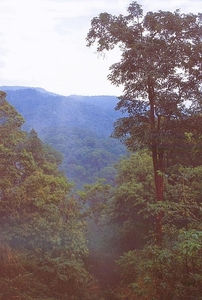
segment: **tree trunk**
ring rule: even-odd
[[[153,167],[154,173],[154,177],[156,196],[156,201],[163,201],[164,184],[163,179],[163,157],[164,153],[162,148],[160,146],[159,141],[156,140],[159,136],[161,120],[161,116],[156,116],[155,118],[155,97],[154,88],[152,83],[150,79],[148,79],[148,92],[150,104],[150,118],[152,141],[151,140],[152,153]],[[159,211],[156,216],[156,241],[158,246],[162,246],[162,239],[163,233],[162,226],[163,212]]]
[[[163,165],[162,164],[163,154],[158,153],[157,146],[153,146],[152,153],[153,164],[154,172],[155,189],[156,193],[156,201],[163,201],[164,181],[163,183],[162,169]],[[161,246],[162,242],[162,237],[163,233],[162,226],[163,212],[161,211],[159,211],[156,216],[156,237],[157,245],[160,246]]]

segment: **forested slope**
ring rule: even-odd
[[[202,64],[202,34],[202,21],[201,14],[183,13],[178,9],[173,12],[160,10],[143,13],[142,5],[133,0],[127,7],[126,14],[113,15],[105,11],[92,18],[90,28],[86,36],[87,46],[97,50],[98,54],[120,49],[120,60],[110,66],[109,81],[114,85],[122,88],[123,92],[117,105],[118,109],[128,112],[128,116],[119,119],[115,124],[114,136],[121,139],[130,150],[134,152],[129,159],[123,160],[118,166],[117,184],[113,190],[99,182],[95,187],[86,187],[86,192],[83,196],[89,204],[95,220],[88,233],[102,232],[102,240],[92,238],[93,258],[101,257],[101,265],[105,264],[103,271],[107,269],[109,256],[114,257],[118,268],[117,274],[121,277],[109,291],[107,299],[154,300],[202,300],[202,230],[201,224],[202,214],[201,174],[202,168]],[[106,254],[98,257],[97,252]]]
[[[201,186],[202,172],[201,141],[186,134],[186,146],[178,157],[170,156],[169,167],[165,169],[165,201],[160,203],[156,203],[151,154],[144,150],[139,151],[120,161],[116,166],[117,174],[112,185],[107,182],[100,180],[93,184],[86,185],[82,191],[73,191],[68,180],[58,169],[61,159],[61,155],[41,141],[34,129],[27,133],[20,129],[24,121],[22,117],[5,99],[5,93],[1,91],[0,96],[0,200],[0,250],[1,254],[0,265],[0,300],[18,298],[25,300],[33,299],[44,300],[64,299],[73,300],[121,300],[132,299],[151,300],[189,299],[200,300],[202,291],[202,231],[201,224],[202,214],[201,204],[202,190]],[[164,234],[161,248],[155,244],[155,219],[159,209],[164,215]]]
[[[88,287],[93,280],[86,267],[85,262],[88,255],[87,241],[85,235],[85,221],[81,216],[78,205],[71,195],[71,185],[63,174],[58,171],[58,166],[60,159],[53,150],[45,146],[33,130],[28,134],[22,131],[21,127],[24,121],[21,115],[6,101],[4,92],[0,92],[0,214],[0,226],[1,230],[0,239],[0,299],[51,299],[95,299],[90,294]]]
[[[108,178],[98,180],[93,184],[87,184],[80,190],[72,189],[68,180],[58,169],[62,155],[40,141],[35,130],[26,133],[21,130],[23,119],[5,100],[5,94],[1,92],[0,121],[1,158],[0,197],[1,254],[0,259],[0,295],[2,299],[17,298],[23,299],[120,300],[202,300],[202,152],[201,27],[202,23],[201,14],[182,14],[178,9],[174,13],[166,11],[148,12],[144,17],[142,7],[134,0],[128,7],[126,16],[121,15],[113,16],[105,12],[92,19],[91,27],[87,36],[88,47],[96,43],[97,52],[108,51],[119,45],[121,52],[121,60],[111,66],[108,78],[115,86],[123,85],[123,94],[119,99],[117,108],[128,113],[115,123],[114,136],[122,140],[130,152],[116,164],[116,173],[111,184]],[[59,124],[64,127],[60,137],[54,122],[55,138],[51,126],[51,119],[56,120],[49,110],[48,94],[38,120],[47,112],[47,125],[46,136],[53,146],[56,136],[59,142],[66,139],[71,148],[77,148],[76,159],[86,160],[91,174],[93,165],[100,172],[104,157],[98,151],[105,140],[100,139],[100,144],[93,139],[92,130],[76,127],[67,132],[67,124]],[[78,114],[79,118],[87,114],[86,124],[90,125],[93,109],[88,113],[89,104],[82,109],[86,114]],[[75,136],[74,141],[79,141],[79,135],[86,135],[87,139],[72,145],[65,133]],[[67,145],[63,142],[58,146],[65,151]],[[66,109],[60,120],[66,120]],[[85,173],[80,163],[79,174]],[[58,116],[56,104],[54,115]],[[101,132],[94,132],[101,137]]]
[[[73,181],[77,187],[81,187],[86,183],[93,183],[97,177],[105,177],[111,184],[114,180],[114,176],[116,172],[114,165],[122,155],[126,154],[126,148],[117,140],[110,138],[113,128],[113,124],[120,114],[114,110],[118,98],[110,96],[72,96],[66,97],[50,93],[40,89],[20,87],[1,87],[7,94],[8,101],[22,114],[25,119],[25,123],[22,127],[27,131],[33,129],[37,132],[42,140],[56,149],[63,154],[63,162],[61,168],[65,173],[70,181]]]
[[[77,187],[81,188],[83,184],[96,182],[96,178],[106,178],[109,183],[113,184],[116,172],[114,165],[122,156],[126,154],[126,148],[117,140],[107,137],[97,135],[96,133],[85,129],[60,127],[55,127],[54,130],[48,129],[43,132],[44,135],[43,140],[63,154],[63,160],[61,168],[65,173],[69,180],[75,183]]]
[[[117,98],[112,96],[69,96],[63,96],[47,92],[41,89],[21,87],[8,87],[0,87],[0,89],[6,92],[8,101],[15,107],[20,114],[22,114],[26,121],[24,127],[27,130],[34,128],[42,138],[43,136],[43,130],[48,127],[54,130],[54,126],[71,127],[75,127],[92,131],[102,136],[109,137],[113,129],[113,124],[120,115],[120,113],[114,110],[117,102]]]

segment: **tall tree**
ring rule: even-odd
[[[91,20],[91,27],[87,36],[87,47],[97,43],[97,52],[112,50],[119,45],[122,53],[120,62],[113,64],[110,68],[111,72],[108,78],[115,86],[123,86],[123,94],[120,98],[116,108],[126,112],[127,116],[119,119],[115,124],[114,137],[121,138],[129,148],[134,149],[141,146],[149,148],[152,154],[156,195],[156,201],[163,201],[164,195],[164,185],[163,181],[164,163],[167,150],[178,142],[179,147],[175,147],[175,151],[180,148],[180,139],[185,139],[184,132],[191,132],[195,130],[201,130],[201,102],[202,98],[201,87],[201,79],[202,45],[201,40],[202,32],[201,25],[202,19],[200,14],[182,14],[178,9],[173,13],[168,11],[148,12],[144,17],[142,7],[134,0],[128,7],[128,14],[115,16],[106,13],[102,13]],[[156,217],[156,234],[157,244],[161,246],[162,238],[162,223],[163,213],[159,212]],[[189,107],[185,104],[189,101]]]

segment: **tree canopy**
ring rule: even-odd
[[[1,230],[0,237],[0,299],[73,299],[89,299],[88,284],[93,282],[92,278],[86,268],[84,262],[88,254],[87,242],[85,238],[85,221],[81,216],[79,207],[71,193],[71,185],[66,178],[57,168],[60,161],[57,152],[44,145],[33,130],[28,134],[22,131],[23,118],[6,100],[6,94],[0,91],[0,221]]]
[[[115,124],[114,136],[122,139],[129,148],[134,150],[140,147],[147,147],[152,151],[156,197],[156,201],[163,201],[163,174],[165,170],[165,162],[166,154],[172,150],[176,153],[183,150],[179,142],[186,144],[186,133],[195,132],[202,133],[201,120],[201,102],[202,98],[201,81],[202,46],[201,39],[202,35],[201,20],[201,14],[185,14],[177,10],[173,13],[168,11],[148,12],[144,17],[142,7],[134,0],[128,8],[126,17],[122,15],[114,16],[104,12],[91,20],[91,27],[87,36],[88,47],[96,43],[98,52],[107,51],[119,46],[121,50],[121,60],[110,67],[111,72],[107,78],[115,85],[123,85],[123,94],[120,98],[116,108],[128,113],[127,117],[119,118]],[[162,234],[162,215],[160,211],[156,218],[156,226],[157,242],[161,244]]]
[[[124,85],[123,95],[119,99],[117,108],[126,114],[115,123],[114,136],[120,138],[131,151],[116,164],[115,171],[111,170],[101,171],[106,178],[98,178],[96,183],[85,185],[80,192],[73,190],[72,185],[59,169],[62,159],[61,154],[43,143],[33,128],[29,133],[22,131],[24,119],[6,100],[6,94],[0,91],[0,272],[0,299],[24,299],[113,300],[168,300],[172,299],[199,300],[202,294],[202,181],[201,77],[201,15],[164,12],[148,12],[144,17],[141,5],[133,1],[129,6],[127,15],[112,16],[104,12],[92,20],[92,25],[87,38],[89,46],[97,42],[98,51],[111,50],[118,45],[122,52],[121,61],[112,66],[109,78],[113,84]],[[72,130],[77,141],[80,135],[86,136],[82,143],[75,143],[74,149],[79,149],[76,157],[89,166],[89,174],[95,166],[99,170],[106,159],[110,158],[110,167],[114,157],[102,150],[114,148],[111,154],[120,155],[119,147],[101,138],[98,144],[90,133],[87,137],[84,130]],[[60,136],[56,130],[51,145],[58,143],[60,148],[68,152],[69,132],[65,128]],[[83,174],[83,168],[77,168],[78,176]]]

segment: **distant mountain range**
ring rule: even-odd
[[[110,183],[114,182],[116,171],[114,165],[126,152],[125,146],[121,144],[119,140],[109,138],[113,130],[113,124],[122,114],[114,109],[118,100],[115,96],[80,96],[74,95],[68,96],[64,96],[48,92],[42,88],[14,87],[2,86],[0,89],[6,92],[8,102],[15,107],[18,112],[24,117],[25,121],[23,129],[27,131],[34,129],[42,140],[63,154],[63,163],[61,167],[64,171],[70,181],[73,181],[79,189],[86,183],[93,183],[98,178],[105,178]]]
[[[94,132],[97,134],[109,137],[113,130],[113,123],[120,117],[120,113],[114,109],[118,100],[115,96],[80,96],[74,95],[68,96],[64,96],[48,92],[46,90],[39,88],[33,88],[14,86],[1,86],[0,89],[7,93],[7,99],[26,120],[25,126],[25,130],[29,130],[33,128],[38,132],[40,136],[43,136],[44,128],[58,126],[73,128],[84,128]]]

